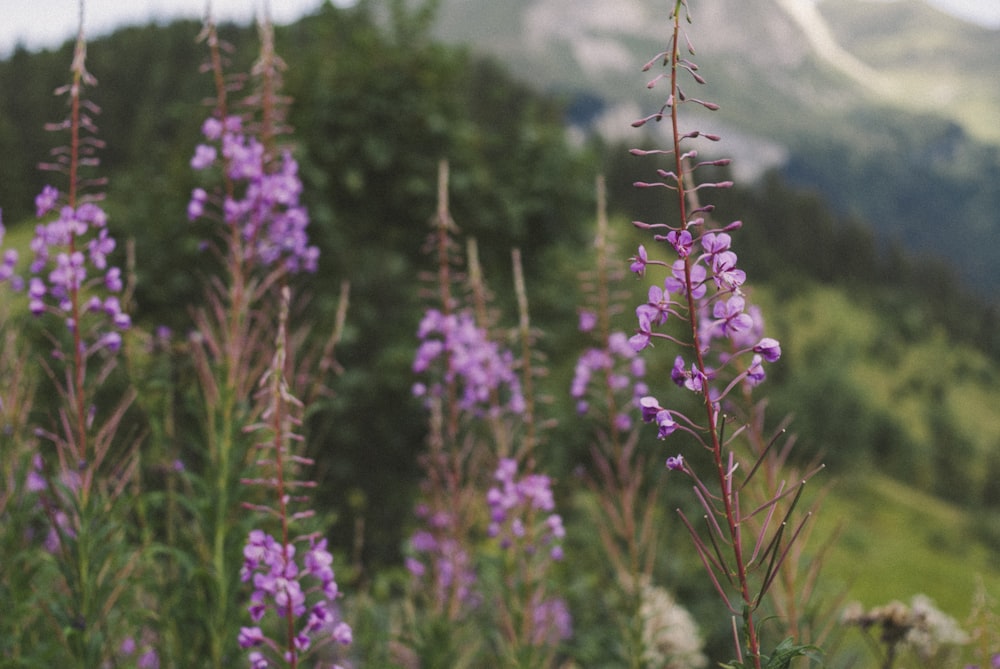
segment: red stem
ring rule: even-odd
[[[72,466],[81,466],[87,462],[86,404],[84,391],[85,365],[80,328],[79,286],[73,281],[70,288],[71,316],[74,325],[72,329],[73,351],[73,362],[72,379],[76,418],[76,451],[78,462]],[[73,81],[70,88],[71,110],[69,181],[68,192],[68,206],[75,211],[78,203],[78,192],[80,153],[80,105],[81,89],[84,84],[84,63],[82,51],[85,47],[82,29],[78,37],[73,65]],[[83,482],[81,486],[81,500],[86,507],[91,479],[88,466],[83,474]],[[68,251],[71,258],[76,252],[76,234],[70,231]]]
[[[703,387],[702,394],[707,417],[713,461],[719,482],[728,532],[730,536],[740,593],[744,604],[748,651],[752,658],[756,669],[761,669],[759,641],[753,619],[754,604],[750,592],[738,521],[738,510],[734,506],[733,496],[727,493],[730,488],[730,473],[723,460],[718,427],[719,413],[707,389]],[[677,80],[680,57],[680,11],[684,0],[677,0],[673,15],[672,48],[670,58],[670,109],[678,204],[681,223],[684,228],[688,227],[684,163],[682,157],[678,112],[680,98]],[[699,314],[693,292],[692,267],[694,262],[689,254],[685,259],[684,274],[688,312],[688,320],[694,345],[695,363],[704,380],[707,367],[704,360],[699,331]]]

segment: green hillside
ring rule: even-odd
[[[844,478],[833,483],[831,492],[817,517],[816,538],[838,529],[841,533],[835,549],[829,552],[825,564],[826,587],[835,593],[840,586],[846,589],[847,599],[860,601],[868,608],[894,600],[909,601],[914,594],[924,594],[932,598],[940,608],[962,622],[968,616],[980,581],[993,596],[1000,592],[1000,566],[997,559],[997,546],[984,543],[976,536],[974,519],[965,511],[920,492],[913,487],[873,472]]]

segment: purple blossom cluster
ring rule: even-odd
[[[489,536],[498,540],[502,549],[515,551],[536,566],[527,569],[519,576],[535,582],[529,602],[532,625],[530,638],[525,640],[536,646],[554,646],[572,635],[572,619],[563,599],[546,597],[543,583],[539,579],[548,567],[546,560],[560,561],[563,557],[562,541],[566,534],[561,516],[554,513],[555,505],[549,476],[529,472],[518,479],[518,462],[511,458],[501,458],[494,476],[496,484],[487,491],[486,499],[490,512]]]
[[[26,283],[15,271],[20,257],[15,249],[5,250],[0,270],[0,281],[8,281],[15,290],[27,289],[29,311],[36,316],[54,312],[63,318],[69,332],[78,334],[85,355],[103,348],[117,353],[122,343],[121,333],[131,327],[131,318],[123,309],[117,294],[122,292],[124,286],[120,268],[108,264],[108,257],[116,248],[115,240],[108,231],[106,214],[95,202],[86,202],[74,208],[68,205],[58,206],[64,195],[53,186],[47,184],[36,198],[36,216],[42,219],[58,209],[58,218],[37,225],[30,246],[33,256],[29,269],[31,275]],[[3,237],[3,227],[0,223],[0,243]]]
[[[616,394],[629,393],[629,400],[615,406],[624,406],[630,403],[637,407],[640,399],[650,391],[644,380],[646,370],[645,361],[629,343],[627,335],[621,331],[610,334],[604,347],[587,349],[577,361],[571,386],[571,395],[577,402],[577,410],[582,416],[592,409],[587,395],[592,393],[602,405],[606,404],[607,392]],[[623,411],[612,418],[617,429],[624,432],[632,428],[632,417]],[[595,318],[590,312],[582,312],[580,320],[580,329],[585,332],[593,329]],[[596,374],[599,381],[593,380]]]
[[[339,593],[326,540],[311,536],[300,566],[296,559],[296,543],[283,543],[261,530],[251,530],[243,552],[244,561],[240,578],[245,582],[251,581],[254,588],[248,609],[252,621],[259,624],[270,608],[279,618],[303,621],[295,636],[293,647],[282,650],[283,645],[266,636],[259,626],[241,628],[238,640],[243,649],[255,648],[248,656],[252,668],[262,669],[271,665],[262,649],[268,648],[288,663],[293,664],[312,648],[332,640],[342,645],[349,645],[352,641],[352,630],[348,624],[338,619],[335,603]]]
[[[478,326],[472,313],[468,311],[452,314],[445,314],[435,309],[429,309],[419,325],[417,336],[421,341],[416,353],[412,368],[415,373],[420,374],[428,371],[436,360],[443,359],[446,365],[442,378],[428,386],[422,383],[415,384],[413,391],[416,396],[440,397],[446,385],[457,384],[460,388],[459,407],[466,412],[481,413],[491,408],[494,398],[505,397],[505,409],[517,415],[524,412],[525,404],[520,381],[515,371],[515,356],[490,339],[485,329]]]
[[[510,458],[502,458],[493,477],[497,484],[488,490],[486,500],[490,510],[489,536],[499,539],[501,545],[504,549],[515,547],[529,554],[535,554],[540,547],[547,547],[549,555],[553,560],[561,560],[563,556],[561,542],[565,535],[561,516],[553,512],[555,508],[550,477],[539,474],[527,474],[517,479],[518,462]],[[549,513],[540,524],[540,530],[534,526],[537,512]]]
[[[476,575],[469,552],[455,536],[453,515],[445,511],[432,512],[427,505],[421,504],[416,507],[416,514],[425,526],[414,533],[409,542],[412,554],[406,558],[405,564],[415,582],[419,583],[429,590],[438,609],[445,610],[453,603],[462,608],[473,608],[479,604],[479,597],[475,590]]]
[[[718,405],[739,382],[753,388],[765,379],[764,363],[776,362],[781,356],[780,342],[763,334],[763,322],[759,309],[747,304],[742,288],[746,278],[745,272],[737,267],[737,256],[731,249],[731,236],[725,231],[739,228],[738,220],[721,231],[703,231],[693,237],[691,230],[700,228],[703,219],[694,219],[685,230],[670,229],[668,235],[657,235],[656,239],[670,245],[678,256],[662,285],[649,286],[646,302],[635,309],[639,328],[628,341],[633,350],[640,351],[651,345],[655,338],[678,341],[662,329],[672,319],[697,319],[693,360],[677,354],[671,372],[671,379],[677,386],[707,396]],[[646,396],[638,400],[643,421],[657,424],[659,438],[665,438],[677,429],[676,413],[662,407],[656,397]],[[631,271],[643,277],[650,262],[644,247],[640,246],[637,255],[632,258]],[[710,365],[707,357],[713,346],[717,352],[716,362]],[[695,249],[700,245],[702,252],[695,256]],[[665,228],[669,226],[650,226],[642,225],[649,228]]]
[[[282,151],[279,160],[273,160],[260,140],[245,130],[243,120],[238,116],[228,116],[224,119],[210,117],[203,123],[202,132],[206,142],[197,146],[190,164],[195,171],[203,171],[221,165],[224,177],[232,185],[223,196],[210,195],[204,188],[194,188],[188,207],[188,218],[194,220],[206,215],[206,206],[211,203],[220,208],[223,222],[237,229],[242,243],[242,261],[254,260],[269,268],[281,264],[289,272],[315,272],[319,254],[318,247],[310,245],[306,231],[309,221],[308,212],[299,202],[302,186],[298,173],[298,164],[289,151]]]
[[[535,646],[555,646],[560,642],[571,638],[573,634],[573,621],[568,607],[564,599],[557,597],[542,599],[536,597],[532,603],[532,632],[531,643]]]

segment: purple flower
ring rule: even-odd
[[[651,396],[641,397],[639,401],[643,421],[649,423],[654,421],[658,413],[662,410],[657,399]]]
[[[640,305],[639,309],[644,309],[649,317],[651,325],[660,325],[666,323],[670,312],[670,309],[674,304],[670,297],[669,290],[664,290],[655,285],[650,287],[647,294],[648,300],[646,305]]]
[[[687,230],[672,231],[667,234],[666,239],[674,248],[677,254],[681,258],[686,258],[690,253],[692,249],[693,241],[691,233]]]
[[[679,454],[675,456],[668,457],[665,464],[667,469],[673,471],[682,470],[684,466],[683,456]]]
[[[671,380],[677,385],[683,387],[690,375],[687,373],[686,364],[682,356],[678,355],[675,359],[674,364],[671,370]]]
[[[629,391],[630,397],[622,402],[635,401],[645,393],[645,385],[642,381],[646,371],[645,364],[632,347],[629,338],[622,332],[613,332],[608,338],[605,348],[592,348],[585,351],[577,361],[570,390],[571,396],[579,400],[577,407],[580,414],[587,413],[591,404],[584,399],[593,385],[597,397],[603,398],[601,403],[594,406],[603,406],[603,400],[608,390],[617,395],[623,395],[623,391]],[[626,414],[620,414],[614,418],[615,429],[622,432],[628,431],[631,427],[632,422]]]
[[[688,294],[688,289],[685,276],[686,266],[685,260],[679,259],[673,263],[671,275],[665,279],[665,286],[668,292],[683,295]],[[693,264],[691,268],[691,295],[697,301],[706,295],[707,289],[705,282],[707,278],[707,271],[701,264]]]
[[[194,220],[204,215],[204,206],[208,199],[208,194],[203,188],[195,188],[192,192],[187,211],[189,220]]]
[[[535,511],[551,512],[555,507],[550,478],[544,475],[529,473],[520,479],[516,478],[518,465],[515,459],[505,458],[500,460],[494,477],[498,484],[488,490],[486,499],[490,512],[491,522],[488,532],[491,537],[499,538],[503,548],[517,547],[528,552],[533,552],[536,547],[532,545],[524,545],[520,540],[526,536],[528,524],[534,527]],[[542,543],[557,546],[566,533],[559,514],[551,513],[541,522]],[[555,553],[561,556],[561,549]]]
[[[658,439],[664,439],[675,431],[677,427],[676,423],[668,410],[661,410],[656,415],[655,420],[659,429],[658,430]]]
[[[474,313],[467,311],[445,316],[433,308],[425,314],[418,329],[418,337],[423,339],[414,357],[413,370],[418,373],[429,372],[436,360],[444,358],[438,373],[440,382],[425,386],[429,395],[440,396],[446,384],[456,384],[460,392],[459,407],[476,415],[497,409],[519,414],[524,411],[524,400],[513,354],[490,339],[486,330],[476,325]],[[506,403],[497,408],[493,403],[498,392],[506,399]]]
[[[571,615],[565,601],[560,598],[552,598],[535,603],[532,610],[533,630],[531,642],[536,646],[556,646],[559,642],[571,638],[573,630]]]
[[[746,280],[746,273],[736,267],[737,258],[736,254],[730,251],[726,251],[713,257],[712,266],[713,278],[718,288],[733,291],[740,287]]]
[[[637,255],[632,258],[632,262],[629,270],[641,277],[644,275],[648,259],[647,252],[644,246],[640,245],[637,251]]]
[[[40,194],[35,198],[36,208],[36,217],[40,218],[45,215],[54,208],[60,195],[57,189],[50,185],[46,185]]]
[[[710,232],[705,234],[701,240],[702,246],[708,256],[713,256],[728,251],[731,245],[731,236],[725,232],[719,233]]]
[[[344,622],[340,622],[335,626],[333,633],[333,637],[340,645],[349,645],[353,642],[352,628]]]
[[[130,656],[136,652],[137,646],[134,638],[130,636],[123,640],[119,647],[119,653],[126,656]]]
[[[158,655],[155,650],[149,649],[144,652],[137,660],[137,669],[159,669],[160,664]]]
[[[247,648],[259,646],[263,644],[265,639],[263,632],[259,627],[242,627],[238,636],[238,642],[241,648]]]
[[[765,372],[762,365],[762,355],[755,354],[752,358],[751,364],[746,373],[746,379],[750,386],[755,386],[762,382],[765,378]]]
[[[745,331],[753,326],[753,319],[744,312],[745,300],[739,296],[733,296],[724,302],[716,302],[713,308],[713,315],[718,320],[715,324],[723,336],[730,337]]]
[[[775,362],[781,357],[781,351],[780,344],[776,339],[765,337],[760,340],[757,345],[753,346],[753,351],[762,355],[764,360],[768,362]]]
[[[123,288],[123,283],[121,277],[121,272],[119,268],[115,267],[110,267],[105,276],[104,282],[106,289],[112,292],[120,292]]]
[[[30,246],[34,256],[29,268],[33,275],[28,282],[28,308],[33,315],[40,316],[48,312],[60,314],[68,328],[80,337],[84,350],[91,352],[102,349],[116,352],[121,346],[121,331],[131,328],[131,319],[123,313],[117,300],[108,303],[106,308],[95,307],[106,302],[100,296],[101,289],[117,293],[123,288],[120,269],[108,266],[108,255],[114,251],[116,244],[107,227],[107,215],[96,204],[88,202],[76,208],[62,206],[57,219],[37,225]],[[52,211],[59,196],[54,188],[47,186],[35,201],[41,216]],[[8,253],[4,260],[4,269],[0,271],[0,279],[11,278],[17,255]],[[78,323],[74,315],[75,304],[83,310]],[[89,279],[92,270],[99,278]],[[13,284],[22,284],[19,279]]]
[[[308,537],[309,547],[303,552],[301,570],[296,558],[296,544],[283,544],[261,530],[255,529],[250,532],[243,550],[244,560],[241,577],[244,582],[251,581],[253,585],[248,611],[253,622],[260,622],[270,609],[279,617],[296,619],[305,618],[301,631],[295,638],[296,649],[301,652],[310,648],[316,636],[334,637],[334,632],[326,623],[331,621],[330,610],[339,594],[332,567],[333,558],[327,550],[327,541],[314,535]],[[259,627],[242,627],[238,639],[241,647],[250,648],[269,642]]]
[[[636,313],[638,321],[638,328],[636,334],[629,338],[628,342],[631,348],[637,352],[643,350],[650,344],[652,333],[652,324],[650,311],[647,304],[636,307]]]
[[[211,166],[217,158],[217,152],[214,147],[206,145],[197,145],[195,153],[190,162],[192,168],[196,170],[202,170]]]

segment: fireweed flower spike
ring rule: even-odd
[[[121,443],[118,428],[133,397],[128,390],[115,399],[110,388],[99,388],[115,366],[123,335],[132,324],[123,307],[121,270],[110,263],[117,245],[108,228],[108,217],[99,205],[105,180],[93,174],[99,165],[97,151],[104,146],[96,135],[95,119],[100,110],[86,98],[86,91],[97,83],[86,67],[87,44],[83,30],[83,6],[81,2],[79,30],[70,67],[70,82],[54,91],[65,98],[69,112],[64,120],[44,126],[65,137],[65,145],[52,150],[50,162],[39,165],[52,179],[35,198],[35,212],[39,220],[31,242],[27,281],[16,274],[19,254],[7,249],[0,265],[0,279],[15,289],[26,289],[29,313],[40,319],[53,354],[30,363],[44,369],[54,388],[48,427],[36,427],[33,434],[41,439],[25,487],[43,512],[48,528],[32,536],[52,555],[44,584],[30,583],[32,589],[43,587],[50,598],[45,605],[47,617],[64,625],[60,639],[65,642],[65,663],[77,666],[108,666],[135,623],[122,612],[132,593],[133,573],[137,563],[127,529],[132,515],[121,492],[132,483],[136,460],[132,444]]]
[[[474,314],[470,310],[446,315],[433,308],[426,312],[418,330],[418,336],[421,340],[411,369],[418,374],[428,373],[437,358],[442,357],[447,361],[442,382],[433,381],[428,385],[420,384],[413,389],[416,395],[440,396],[446,386],[453,383],[461,388],[459,408],[472,413],[487,413],[492,410],[490,403],[494,393],[503,391],[507,399],[506,409],[514,413],[522,413],[524,404],[520,381],[514,369],[514,355],[490,339],[486,330],[478,325]]]
[[[96,136],[95,116],[101,111],[84,97],[84,90],[98,82],[86,69],[86,41],[81,27],[71,67],[72,81],[55,92],[67,96],[70,112],[64,121],[46,125],[46,130],[69,133],[68,146],[53,151],[54,160],[39,167],[65,179],[65,190],[48,183],[34,200],[39,221],[30,245],[31,255],[27,281],[14,274],[19,254],[11,249],[5,252],[0,272],[0,280],[7,280],[14,289],[27,287],[28,309],[35,317],[55,316],[57,324],[49,329],[54,347],[52,360],[63,365],[63,376],[57,386],[69,409],[56,431],[43,433],[55,443],[65,475],[78,482],[71,489],[83,506],[89,498],[97,470],[102,466],[120,415],[113,412],[104,425],[94,424],[97,407],[92,402],[94,389],[86,371],[93,356],[112,357],[122,346],[122,334],[131,327],[131,319],[122,306],[123,281],[121,269],[109,263],[109,256],[116,250],[116,242],[108,228],[108,216],[98,204],[104,195],[96,191],[106,180],[87,174],[100,164],[95,152],[104,145]]]
[[[297,164],[290,151],[282,151],[276,159],[269,156],[261,140],[244,130],[241,116],[229,116],[222,120],[212,117],[203,124],[202,133],[208,144],[199,144],[190,165],[197,171],[207,170],[221,164],[223,176],[234,183],[233,193],[225,195],[220,201],[222,217],[227,226],[235,228],[242,243],[243,260],[247,262],[257,261],[266,267],[282,264],[291,273],[316,271],[319,251],[317,247],[309,244],[306,230],[309,220],[307,211],[299,203],[302,187]],[[188,207],[188,217],[193,220],[205,216],[205,205],[213,200],[203,188],[194,188]]]
[[[693,79],[696,86],[706,83],[694,64],[681,56],[682,43],[681,14],[687,14],[687,0],[676,0],[672,16],[673,28],[669,49],[646,64],[645,71],[660,61],[668,71],[650,81],[649,89],[665,81],[670,89],[660,111],[635,122],[634,127],[664,120],[670,124],[672,144],[667,150],[633,150],[633,155],[669,158],[668,168],[655,170],[660,181],[635,183],[639,188],[660,187],[675,193],[679,222],[674,225],[635,223],[637,228],[655,232],[653,240],[665,258],[654,263],[670,270],[659,285],[655,283],[648,289],[647,302],[636,307],[637,330],[628,342],[636,352],[647,350],[656,338],[678,343],[682,350],[675,360],[670,378],[676,385],[699,396],[704,416],[699,422],[665,406],[654,396],[641,397],[638,403],[643,422],[656,424],[659,439],[676,439],[678,431],[690,435],[711,455],[718,491],[712,492],[680,453],[666,460],[666,467],[695,479],[697,497],[706,512],[712,539],[706,543],[681,513],[711,580],[734,616],[742,616],[746,638],[736,644],[737,662],[730,666],[762,668],[762,654],[753,615],[782,561],[781,530],[769,532],[766,520],[751,553],[745,553],[739,527],[762,509],[744,516],[735,476],[740,469],[730,448],[733,440],[723,438],[727,417],[722,413],[730,391],[742,383],[745,391],[765,380],[765,363],[777,362],[781,353],[779,341],[761,334],[759,313],[747,305],[745,290],[746,274],[740,267],[730,233],[743,225],[737,221],[720,229],[707,217],[713,208],[699,204],[700,190],[729,187],[731,182],[695,181],[698,170],[728,165],[728,160],[695,161],[698,152],[690,145],[701,138],[716,142],[719,138],[696,130],[682,130],[679,109],[690,102],[710,112],[719,106],[687,95],[682,89],[682,80]],[[642,246],[629,267],[640,279],[649,276],[654,253]],[[768,520],[785,494],[780,488],[762,508]],[[724,590],[723,583],[736,587],[738,603]],[[731,555],[722,556],[717,546],[729,545]],[[747,480],[757,468],[751,464]],[[687,336],[677,335],[679,326]]]
[[[265,19],[259,27],[261,39],[261,54],[252,71],[259,83],[259,90],[246,100],[247,106],[260,110],[259,119],[232,114],[228,111],[226,86],[219,87],[215,108],[202,125],[203,143],[196,146],[190,165],[195,172],[219,170],[223,186],[213,194],[201,187],[193,189],[187,212],[190,220],[208,217],[220,220],[225,224],[221,233],[230,255],[229,262],[247,266],[292,273],[316,271],[319,249],[310,244],[306,230],[309,223],[308,211],[299,202],[303,187],[298,172],[298,164],[289,149],[276,147],[276,135],[288,131],[284,124],[284,99],[278,95],[284,63],[274,51],[273,26]],[[218,83],[222,78],[220,48],[214,24],[209,18],[203,33],[212,50],[212,66]]]
[[[565,532],[561,516],[554,512],[555,504],[549,477],[528,472],[518,478],[519,463],[511,458],[501,458],[494,475],[494,486],[487,491],[486,500],[491,515],[487,535],[497,540],[503,552],[504,596],[499,598],[498,607],[506,642],[521,653],[530,647],[554,647],[572,635],[572,622],[565,604],[561,599],[546,596],[545,576],[552,563],[563,559],[562,542]],[[527,599],[510,595],[517,592],[530,593]],[[530,620],[532,625],[516,624],[517,620]],[[549,666],[537,658],[535,666]]]
[[[258,398],[265,406],[260,424],[251,426],[248,431],[262,432],[266,437],[256,445],[260,455],[257,464],[263,471],[260,478],[244,479],[243,484],[270,489],[275,497],[275,507],[245,503],[246,508],[260,512],[265,518],[277,518],[281,533],[277,538],[260,529],[250,530],[244,547],[241,580],[252,584],[253,589],[247,611],[254,626],[241,628],[237,640],[243,649],[254,649],[247,655],[251,667],[271,666],[270,661],[294,668],[313,649],[330,642],[348,646],[352,640],[351,627],[338,618],[336,602],[339,592],[326,540],[315,533],[298,536],[292,534],[294,524],[315,515],[311,509],[293,511],[292,506],[305,504],[309,498],[298,491],[315,487],[314,482],[293,478],[297,471],[312,464],[312,460],[293,454],[291,446],[301,440],[294,432],[301,422],[302,403],[292,395],[285,378],[289,289],[283,288],[278,332],[272,364],[262,380]],[[274,612],[280,632],[272,639],[258,626],[265,618],[269,610]]]

